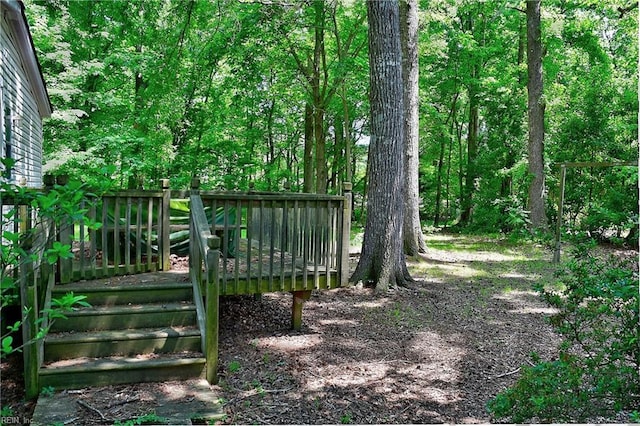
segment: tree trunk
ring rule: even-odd
[[[273,182],[272,177],[276,168],[275,140],[273,132],[273,125],[275,106],[275,101],[270,101],[266,111],[267,115],[267,132],[265,136],[268,149],[268,155],[266,168],[267,172],[266,180],[270,190],[276,189],[281,182]]]
[[[336,113],[333,120],[334,128],[334,145],[332,166],[330,170],[331,172],[329,178],[329,189],[336,189],[340,187],[340,182],[344,182],[344,176],[343,172],[344,168],[344,160],[345,158],[343,149],[344,145],[344,124],[342,121],[342,117],[340,113]]]
[[[321,88],[321,66],[323,66],[325,52],[324,35],[325,5],[324,0],[314,0],[315,18],[315,34],[312,90],[314,107],[314,133],[315,143],[316,193],[323,194],[327,192],[327,184],[328,176],[326,156],[326,141],[324,125],[325,107],[325,100]]]
[[[303,192],[308,193],[313,192],[314,186],[314,173],[313,152],[314,140],[313,133],[314,135],[313,114],[313,107],[308,101],[305,105],[305,113],[304,122],[305,126],[304,143],[304,159],[303,161],[304,165],[303,170],[304,168]]]
[[[367,5],[369,24],[370,100],[371,113],[370,128],[371,132],[368,161],[367,217],[361,256],[351,281],[362,281],[375,282],[377,291],[386,291],[390,286],[402,285],[411,279],[407,269],[402,245],[403,241],[404,206],[403,202],[404,192],[403,146],[404,128],[404,109],[402,81],[402,58],[400,42],[399,13],[398,0],[368,0]]]
[[[442,195],[442,177],[444,161],[444,152],[446,148],[445,144],[446,140],[444,133],[440,133],[440,141],[439,156],[437,164],[437,178],[436,189],[435,206],[434,223],[434,227],[438,227],[440,220],[441,203]]]
[[[451,157],[451,142],[453,139],[453,134],[455,127],[455,119],[457,112],[457,100],[459,96],[459,92],[456,91],[452,101],[452,103],[448,117],[444,124],[446,126],[449,121],[451,121],[450,130],[448,136],[443,132],[440,133],[440,150],[437,168],[437,179],[435,209],[434,226],[438,228],[440,221],[442,199],[442,178],[444,163],[444,155],[446,147],[446,141],[448,137],[450,141],[449,146],[449,156],[448,161],[446,189],[447,195],[447,207],[446,205],[447,218],[449,215],[449,204],[448,200],[449,188],[449,180]]]
[[[527,86],[528,92],[528,119],[529,137],[528,141],[529,173],[532,179],[529,188],[529,206],[531,226],[534,229],[543,230],[547,228],[547,219],[545,211],[545,185],[543,153],[544,149],[544,115],[545,107],[543,98],[542,49],[540,14],[540,0],[528,0],[526,9],[527,21],[527,44],[528,82]]]
[[[324,106],[316,106],[314,117],[315,154],[316,172],[316,193],[321,194],[325,194],[327,190],[328,173],[326,155],[326,140],[324,128]]]
[[[426,245],[420,222],[419,209],[420,202],[419,191],[419,98],[418,76],[419,72],[418,61],[418,0],[400,0],[400,22],[402,57],[402,68],[404,92],[404,109],[405,113],[404,128],[405,194],[404,200],[405,206],[404,229],[404,250],[407,255],[412,256],[426,252]]]
[[[473,200],[473,195],[475,191],[475,183],[477,176],[477,149],[479,122],[479,113],[478,96],[473,83],[469,90],[469,115],[467,139],[467,164],[463,194],[461,218],[460,222],[465,225],[469,224],[472,218]]]
[[[350,130],[351,128],[350,124],[349,109],[347,101],[345,85],[343,83],[342,88],[341,99],[342,97],[343,113],[344,136],[345,154],[345,181],[353,183],[353,170],[351,165],[351,161],[352,156],[351,151]]]

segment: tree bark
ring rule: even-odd
[[[411,279],[406,266],[402,243],[404,216],[404,172],[403,165],[404,107],[402,81],[402,58],[400,42],[399,13],[398,0],[368,0],[367,5],[369,25],[370,99],[371,113],[370,128],[371,132],[368,161],[367,217],[360,260],[351,279],[354,282],[361,281],[374,282],[378,291],[386,291],[390,287],[404,284]]]
[[[471,83],[469,90],[469,114],[467,138],[467,165],[465,177],[462,205],[462,209],[460,222],[465,225],[471,224],[473,205],[473,197],[475,190],[477,174],[478,132],[479,128],[479,114],[478,95],[475,87],[475,83]],[[477,77],[474,66],[474,78]]]
[[[477,152],[479,121],[479,101],[481,64],[478,60],[474,60],[470,67],[470,76],[467,87],[469,102],[469,109],[467,133],[467,151],[466,172],[464,176],[464,188],[461,187],[461,209],[460,224],[467,225],[471,223],[477,174]],[[477,29],[472,15],[468,15],[463,22],[463,28],[477,40],[476,33]],[[484,40],[478,44],[484,47]]]
[[[451,161],[451,148],[455,126],[455,119],[457,112],[457,101],[460,93],[456,90],[452,102],[449,114],[445,122],[445,126],[451,121],[449,134],[447,135],[442,131],[440,135],[440,150],[437,168],[437,177],[436,194],[435,207],[434,226],[438,228],[440,221],[442,199],[442,178],[444,163],[444,157],[446,146],[445,147],[447,138],[450,140],[449,145],[449,153],[448,160],[446,189],[447,197],[446,216],[449,217],[449,204],[448,200],[449,188],[449,180]]]
[[[325,0],[314,0],[314,6],[315,14],[313,75],[312,92],[314,107],[314,131],[315,143],[316,193],[323,194],[327,193],[327,184],[328,176],[326,156],[326,141],[324,125],[325,107],[325,100],[324,91],[321,87],[321,71],[326,71],[325,64],[324,25],[325,17]],[[326,75],[323,84],[327,84]]]
[[[547,219],[545,209],[545,183],[543,154],[544,150],[544,117],[545,107],[543,98],[542,49],[540,14],[540,0],[528,0],[526,9],[527,21],[527,33],[528,93],[528,122],[529,136],[528,140],[529,172],[532,178],[528,192],[531,229],[543,230],[547,228]]]
[[[352,153],[351,155],[351,151],[350,128],[351,130],[349,111],[347,100],[345,84],[343,84],[341,90],[342,90],[341,94],[343,109],[344,142],[345,148],[345,181],[353,183],[353,175],[351,163]]]
[[[404,128],[405,193],[404,242],[404,250],[406,255],[413,256],[426,252],[426,245],[422,231],[419,213],[420,200],[419,193],[419,92],[418,79],[419,75],[418,56],[418,0],[400,0],[400,23],[402,58],[402,68],[404,92],[404,109],[405,113]]]
[[[314,135],[313,112],[313,106],[308,101],[305,105],[305,111],[304,122],[305,126],[304,141],[304,159],[303,161],[304,165],[303,170],[304,168],[303,192],[308,193],[313,192],[315,184],[314,177],[313,149],[314,145]]]

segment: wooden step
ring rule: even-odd
[[[100,307],[82,308],[72,312],[66,313],[67,319],[56,319],[51,327],[51,332],[90,331],[95,330],[122,330],[140,328],[190,326],[196,324],[196,310],[195,305],[188,303],[152,303],[154,304],[122,305]]]
[[[144,357],[132,358],[121,358],[117,357],[97,359],[77,359],[45,365],[40,370],[40,387],[52,387],[57,390],[82,388],[89,386],[101,386],[119,384],[176,380],[183,380],[200,378],[204,375],[205,358],[191,354],[182,355],[160,356],[153,358]]]
[[[66,314],[67,319],[56,319],[51,326],[51,332],[44,340],[44,355],[45,363],[40,370],[40,386],[62,389],[153,381],[182,380],[202,377],[205,364],[201,351],[201,336],[197,324],[197,317],[191,284],[154,277],[152,281],[142,282],[110,279],[69,284],[54,287],[52,298],[60,297],[69,292],[87,296],[87,301],[93,306],[79,308]]]
[[[195,327],[171,327],[159,329],[111,330],[92,332],[56,333],[48,335],[45,339],[44,361],[47,362],[84,357],[94,358],[120,355],[127,356],[137,354],[166,353],[190,351],[196,352],[201,350],[201,338],[200,331]]]
[[[166,303],[193,300],[192,283],[164,282],[160,283],[154,282],[130,284],[100,285],[96,285],[91,282],[81,282],[72,284],[60,285],[55,286],[52,292],[52,298],[59,298],[69,292],[72,292],[77,295],[83,295],[87,297],[86,301],[94,306],[101,305],[107,306],[148,303]]]

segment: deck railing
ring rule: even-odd
[[[82,220],[69,220],[69,224],[59,236],[60,243],[71,245],[74,255],[72,259],[63,259],[59,266],[59,283],[67,283],[73,281],[164,270],[169,269],[170,201],[171,194],[167,181],[163,181],[163,188],[159,191],[130,190],[110,193],[97,197],[88,197],[79,208],[87,211],[87,216],[90,222],[98,224],[97,228],[90,227]]]
[[[293,292],[292,327],[300,329],[302,304],[309,297],[311,290],[335,288],[347,283],[351,198],[350,185],[345,185],[345,192],[343,196],[291,193],[218,193],[198,190],[198,180],[194,180],[190,197],[190,273],[207,362],[206,379],[213,384],[217,381],[218,349],[218,299],[220,295],[239,294],[255,294],[277,291]]]
[[[329,287],[329,282],[337,280],[338,285],[347,283],[348,277],[348,243],[350,223],[350,201],[344,201],[352,195],[347,191],[342,196],[295,193],[220,193],[199,191],[212,232],[221,238],[221,258],[223,266],[220,270],[221,287],[220,294],[248,294],[278,291],[287,291],[292,287],[301,290],[310,290]]]
[[[86,197],[77,208],[83,215],[73,214],[60,218],[57,224],[38,223],[38,214],[28,205],[21,205],[5,196],[0,204],[20,210],[20,217],[14,224],[16,233],[39,227],[24,244],[33,261],[25,262],[18,272],[21,284],[21,306],[31,307],[29,317],[24,320],[30,325],[24,336],[27,341],[36,336],[35,324],[47,319],[37,317],[43,308],[49,308],[52,284],[145,272],[169,270],[171,250],[179,245],[172,237],[179,239],[182,245],[189,244],[192,282],[197,283],[194,289],[205,353],[216,353],[210,365],[214,372],[217,357],[217,327],[217,319],[208,314],[217,310],[218,295],[290,291],[294,293],[294,324],[300,324],[301,298],[307,297],[311,290],[334,288],[347,283],[351,197],[350,184],[345,184],[344,196],[291,193],[237,192],[225,193],[199,190],[196,180],[191,191],[170,191],[168,180],[164,180],[159,191],[125,191]],[[43,253],[56,242],[71,246],[73,254],[72,258],[61,258],[54,266],[42,261]],[[24,377],[36,377],[42,362],[42,347],[40,342],[27,351],[35,362],[25,360],[25,364],[37,372]],[[297,320],[295,302],[299,302]]]
[[[62,227],[53,221],[40,218],[29,200],[29,196],[22,197],[17,194],[0,193],[0,211],[3,216],[2,237],[3,252],[0,264],[2,274],[12,274],[17,286],[10,288],[2,287],[3,296],[11,296],[7,292],[15,291],[19,302],[23,347],[25,390],[26,395],[30,398],[38,394],[39,390],[37,378],[43,358],[43,342],[40,331],[49,327],[48,310],[51,306],[51,293],[55,280],[55,268],[45,261],[47,250],[53,247],[57,231]],[[3,326],[12,325],[5,323],[7,319],[3,314]],[[20,237],[17,242],[10,234]],[[17,243],[20,247],[9,247]]]
[[[217,383],[218,351],[219,287],[219,279],[220,239],[211,233],[202,200],[198,194],[194,191],[190,198],[191,203],[190,208],[190,277],[193,285],[194,301],[196,305],[198,323],[201,335],[202,350],[206,357],[206,378],[209,383]]]

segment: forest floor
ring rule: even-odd
[[[221,300],[220,383],[212,388],[219,396],[228,424],[345,424],[486,423],[494,421],[485,409],[487,401],[517,380],[521,366],[530,364],[530,353],[535,352],[543,359],[553,359],[557,353],[558,337],[544,319],[550,312],[532,289],[534,283],[553,285],[555,267],[551,262],[552,253],[541,246],[514,243],[483,237],[437,234],[428,236],[428,253],[408,264],[416,283],[381,295],[361,286],[314,293],[304,307],[302,331],[290,331],[290,294],[266,294],[260,300],[253,297],[228,297]],[[130,419],[153,412],[153,400],[140,396],[157,394],[166,390],[168,383],[149,383],[88,389],[86,404],[97,407],[123,394],[133,402],[126,407]],[[21,394],[20,357],[13,357],[2,363],[2,407],[11,407],[14,416],[30,417],[34,404],[24,404]],[[82,424],[106,424],[94,413],[88,410]]]

